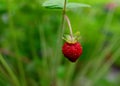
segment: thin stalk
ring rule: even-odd
[[[64,5],[62,17],[62,30],[65,30],[63,29],[64,27],[64,21],[65,23],[64,19],[65,21],[65,16],[64,16],[66,13],[66,8],[67,0],[65,0]]]
[[[53,80],[56,80],[56,74],[57,68],[58,68],[60,64],[62,59],[61,56],[61,50],[60,52],[62,45],[62,37],[64,32],[65,20],[65,16],[64,16],[66,13],[66,8],[67,0],[65,0],[64,3],[64,7],[62,13],[62,17],[61,26],[59,30],[58,31],[58,38],[56,47],[56,51],[55,58],[57,59],[54,60],[52,66],[53,64],[53,78],[54,76]],[[58,47],[58,45],[59,45],[59,46]],[[53,81],[53,83],[54,83],[54,82]]]
[[[20,84],[17,78],[14,73],[10,68],[2,56],[0,54],[0,61],[7,71],[10,76],[13,80],[14,85],[16,86],[20,86]]]
[[[65,0],[64,5],[62,16],[61,26],[59,30],[58,31],[58,38],[56,47],[56,51],[57,51],[55,56],[57,59],[55,60],[58,60],[54,62],[57,62],[53,65],[58,64],[55,66],[58,66],[60,64],[61,60],[61,58],[59,57],[61,57],[60,53],[60,49],[62,45],[62,37],[64,32],[65,20],[65,16],[64,16],[66,13],[66,8],[67,0]],[[58,45],[59,45],[59,46],[58,47]],[[57,68],[58,67],[56,67],[56,68]]]
[[[71,24],[69,19],[67,15],[64,15],[69,27],[71,38],[73,38],[73,33]]]
[[[60,57],[59,58],[59,60],[58,57],[58,56],[61,56],[61,55],[57,55],[61,53],[57,51],[61,50],[60,49],[62,45],[62,37],[64,32],[65,20],[65,16],[64,16],[66,13],[66,8],[67,0],[65,0],[64,5],[62,16],[61,27],[58,32],[59,36],[58,34],[57,48],[56,51],[57,49],[56,56],[55,56],[58,60],[57,60],[56,64],[57,62],[57,67],[59,65],[61,61]],[[58,47],[58,45],[59,45],[59,46]]]

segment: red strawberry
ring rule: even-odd
[[[75,62],[79,57],[82,53],[82,48],[79,42],[73,43],[75,44],[65,42],[62,48],[62,51],[65,57],[69,59],[70,61]]]
[[[66,41],[68,42],[65,42],[62,48],[62,52],[66,58],[70,60],[72,62],[74,62],[81,56],[82,52],[82,47],[80,43],[78,42],[77,41],[74,37],[74,39],[70,39],[70,37],[68,37]],[[68,39],[69,39],[69,40],[68,41]]]

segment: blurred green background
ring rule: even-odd
[[[46,0],[0,0],[0,86],[120,86],[120,27],[120,0],[69,0],[69,2],[77,2],[89,4],[91,5],[91,8],[80,8],[74,9],[67,11],[67,15],[69,16],[73,30],[73,32],[80,31],[81,37],[80,43],[82,44],[83,48],[83,53],[77,62],[73,63],[69,62],[62,54],[61,49],[63,42],[61,35],[61,30],[62,10],[58,9],[53,10],[42,7],[42,3]],[[68,27],[66,23],[65,26],[65,33],[69,33]]]

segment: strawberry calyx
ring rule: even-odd
[[[71,44],[75,44],[77,41],[78,43],[78,41],[80,38],[80,32],[76,32],[73,36],[68,34],[63,35],[63,41],[64,39],[67,43]]]

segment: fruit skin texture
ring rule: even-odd
[[[66,58],[70,60],[72,62],[74,62],[81,56],[82,52],[82,47],[80,43],[79,42],[73,43],[69,43],[65,42],[62,48],[62,52]]]

